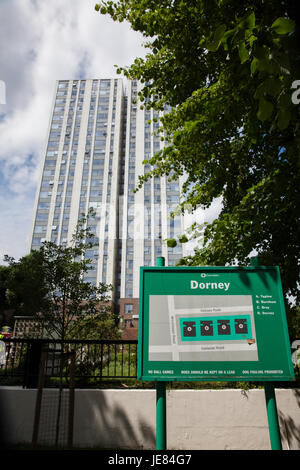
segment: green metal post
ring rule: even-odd
[[[274,386],[273,382],[265,382],[264,386],[265,392],[265,396],[267,412],[268,422],[271,447],[272,450],[282,450],[279,424],[276,404],[276,400]],[[250,261],[252,267],[259,266],[259,257],[252,257]]]
[[[254,267],[260,266],[259,265],[259,258],[257,256],[253,256],[250,260],[250,265]]]
[[[166,450],[166,382],[157,382],[156,387],[156,450]]]
[[[161,267],[161,266],[165,266],[165,261],[164,257],[157,257],[156,260],[156,266]]]
[[[267,411],[271,448],[273,450],[282,450],[282,446],[281,441],[279,424],[276,403],[275,393],[274,386],[272,382],[265,382],[264,386],[265,390],[265,395]]]
[[[167,445],[166,442],[166,382],[156,382],[156,450],[165,450]],[[156,260],[156,266],[165,266],[165,259],[162,257],[158,257]]]

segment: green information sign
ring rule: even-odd
[[[288,381],[294,378],[279,268],[273,267],[142,267],[140,273],[139,351],[138,376],[140,380],[229,381]]]

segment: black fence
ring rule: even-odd
[[[75,352],[75,366],[74,377],[75,387],[102,387],[112,382],[133,380],[137,378],[137,340],[67,340],[63,341],[46,339],[10,339],[5,340],[5,355],[2,351],[0,366],[0,385],[21,385],[25,388],[36,388],[38,384],[42,353],[46,351],[47,355],[45,374],[45,387],[68,386],[69,374],[68,363],[63,363],[58,359],[59,353],[63,354]]]

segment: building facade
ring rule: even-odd
[[[137,101],[140,83],[128,80],[125,91],[122,79],[93,79],[87,80],[63,80],[57,81],[35,204],[30,250],[38,249],[43,241],[50,240],[58,244],[69,244],[81,214],[85,214],[93,207],[97,216],[88,223],[96,237],[96,246],[86,254],[92,261],[86,280],[95,284],[102,282],[113,285],[113,301],[116,312],[120,314],[124,326],[138,326],[139,266],[155,265],[156,257],[163,256],[167,266],[175,265],[179,258],[185,255],[184,246],[179,244],[173,248],[167,247],[166,239],[183,233],[183,215],[177,215],[173,218],[169,216],[179,202],[181,181],[168,182],[167,177],[156,177],[145,183],[140,191],[134,192],[139,176],[150,170],[150,165],[142,162],[148,159],[165,144],[155,132],[159,126],[160,113],[154,110],[141,109]]]

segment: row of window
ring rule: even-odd
[[[93,158],[98,155],[105,150],[107,138],[107,121],[99,125],[96,120],[97,127],[94,127],[95,121],[99,116],[95,114],[93,107],[90,108],[90,120],[88,126],[86,154],[84,164],[80,205],[80,213],[87,203],[87,194],[88,176],[91,170],[91,187],[95,188],[90,190],[88,206],[102,201],[103,189],[102,191],[103,182],[104,158]],[[69,113],[67,125],[67,134],[71,134],[72,128],[77,129],[74,133],[73,147],[69,151],[70,135],[66,135],[63,153],[64,158],[61,162],[65,169],[60,168],[60,185],[66,184],[66,190],[65,195],[69,197],[72,195],[72,187],[74,178],[74,169],[68,172],[68,178],[65,182],[67,167],[76,166],[77,146],[81,120],[81,109],[76,108],[78,113],[74,114],[73,109],[69,109]],[[57,119],[53,119],[50,135],[50,145],[54,147],[47,152],[44,175],[46,179],[42,182],[48,184],[52,190],[51,179],[54,175],[58,153],[57,146],[62,132],[62,123]],[[131,109],[131,117],[130,121],[131,129],[128,181],[129,189],[135,189],[135,169],[136,109],[134,105]],[[39,208],[43,212],[38,212],[36,221],[44,225],[36,226],[35,234],[45,235],[47,225],[42,223],[47,221],[48,214],[46,212],[50,206],[49,201],[44,201],[52,195],[51,191],[43,190],[40,194],[40,198],[45,200],[40,202]],[[126,297],[132,297],[133,246],[128,246],[126,262],[127,287],[125,293]],[[70,201],[59,201],[64,193],[58,191],[53,222],[59,222],[59,209],[64,208],[63,220],[69,220]],[[98,87],[99,82],[95,80],[93,84],[94,102],[98,89],[100,105],[105,106],[108,102],[110,90],[110,80],[99,93]],[[160,202],[160,182],[157,178],[154,184],[154,200],[158,205]],[[59,87],[60,93],[56,105],[65,104],[64,98],[67,86]],[[179,194],[169,194],[168,203],[179,203]],[[160,237],[161,217],[155,220],[155,233]],[[151,189],[145,188],[145,204],[151,203]],[[91,138],[93,134],[95,128],[95,149],[92,159],[90,149],[92,143]],[[175,192],[179,190],[179,184],[175,183],[166,187],[168,191]],[[155,255],[161,255],[161,241],[154,247]],[[65,236],[68,230],[68,225],[64,224],[61,229],[61,239]],[[147,246],[145,253],[145,262],[150,264],[151,248],[149,254]],[[112,173],[111,159],[109,169],[108,182],[110,185]],[[114,132],[112,127],[110,146],[112,151]],[[130,194],[128,199],[130,203],[134,203],[134,194]],[[122,164],[123,176],[125,172],[125,161],[123,157]],[[106,265],[104,261],[102,276],[106,275]],[[107,119],[108,113],[103,113],[102,120]],[[158,148],[161,142],[155,138],[155,143]],[[150,133],[146,131],[145,137],[147,142]],[[68,161],[68,153],[75,158]],[[109,202],[110,190],[105,194]],[[148,172],[151,167],[147,165],[144,170]],[[75,96],[77,92],[76,88],[71,92]],[[79,93],[78,102],[83,103]],[[125,146],[126,145],[122,145],[124,157]],[[124,186],[124,181],[121,180],[121,187]],[[123,133],[125,144],[126,133]],[[151,119],[151,113],[146,117]],[[52,230],[57,231],[57,226]],[[154,127],[158,127],[158,121]],[[169,227],[173,228],[171,222]]]

